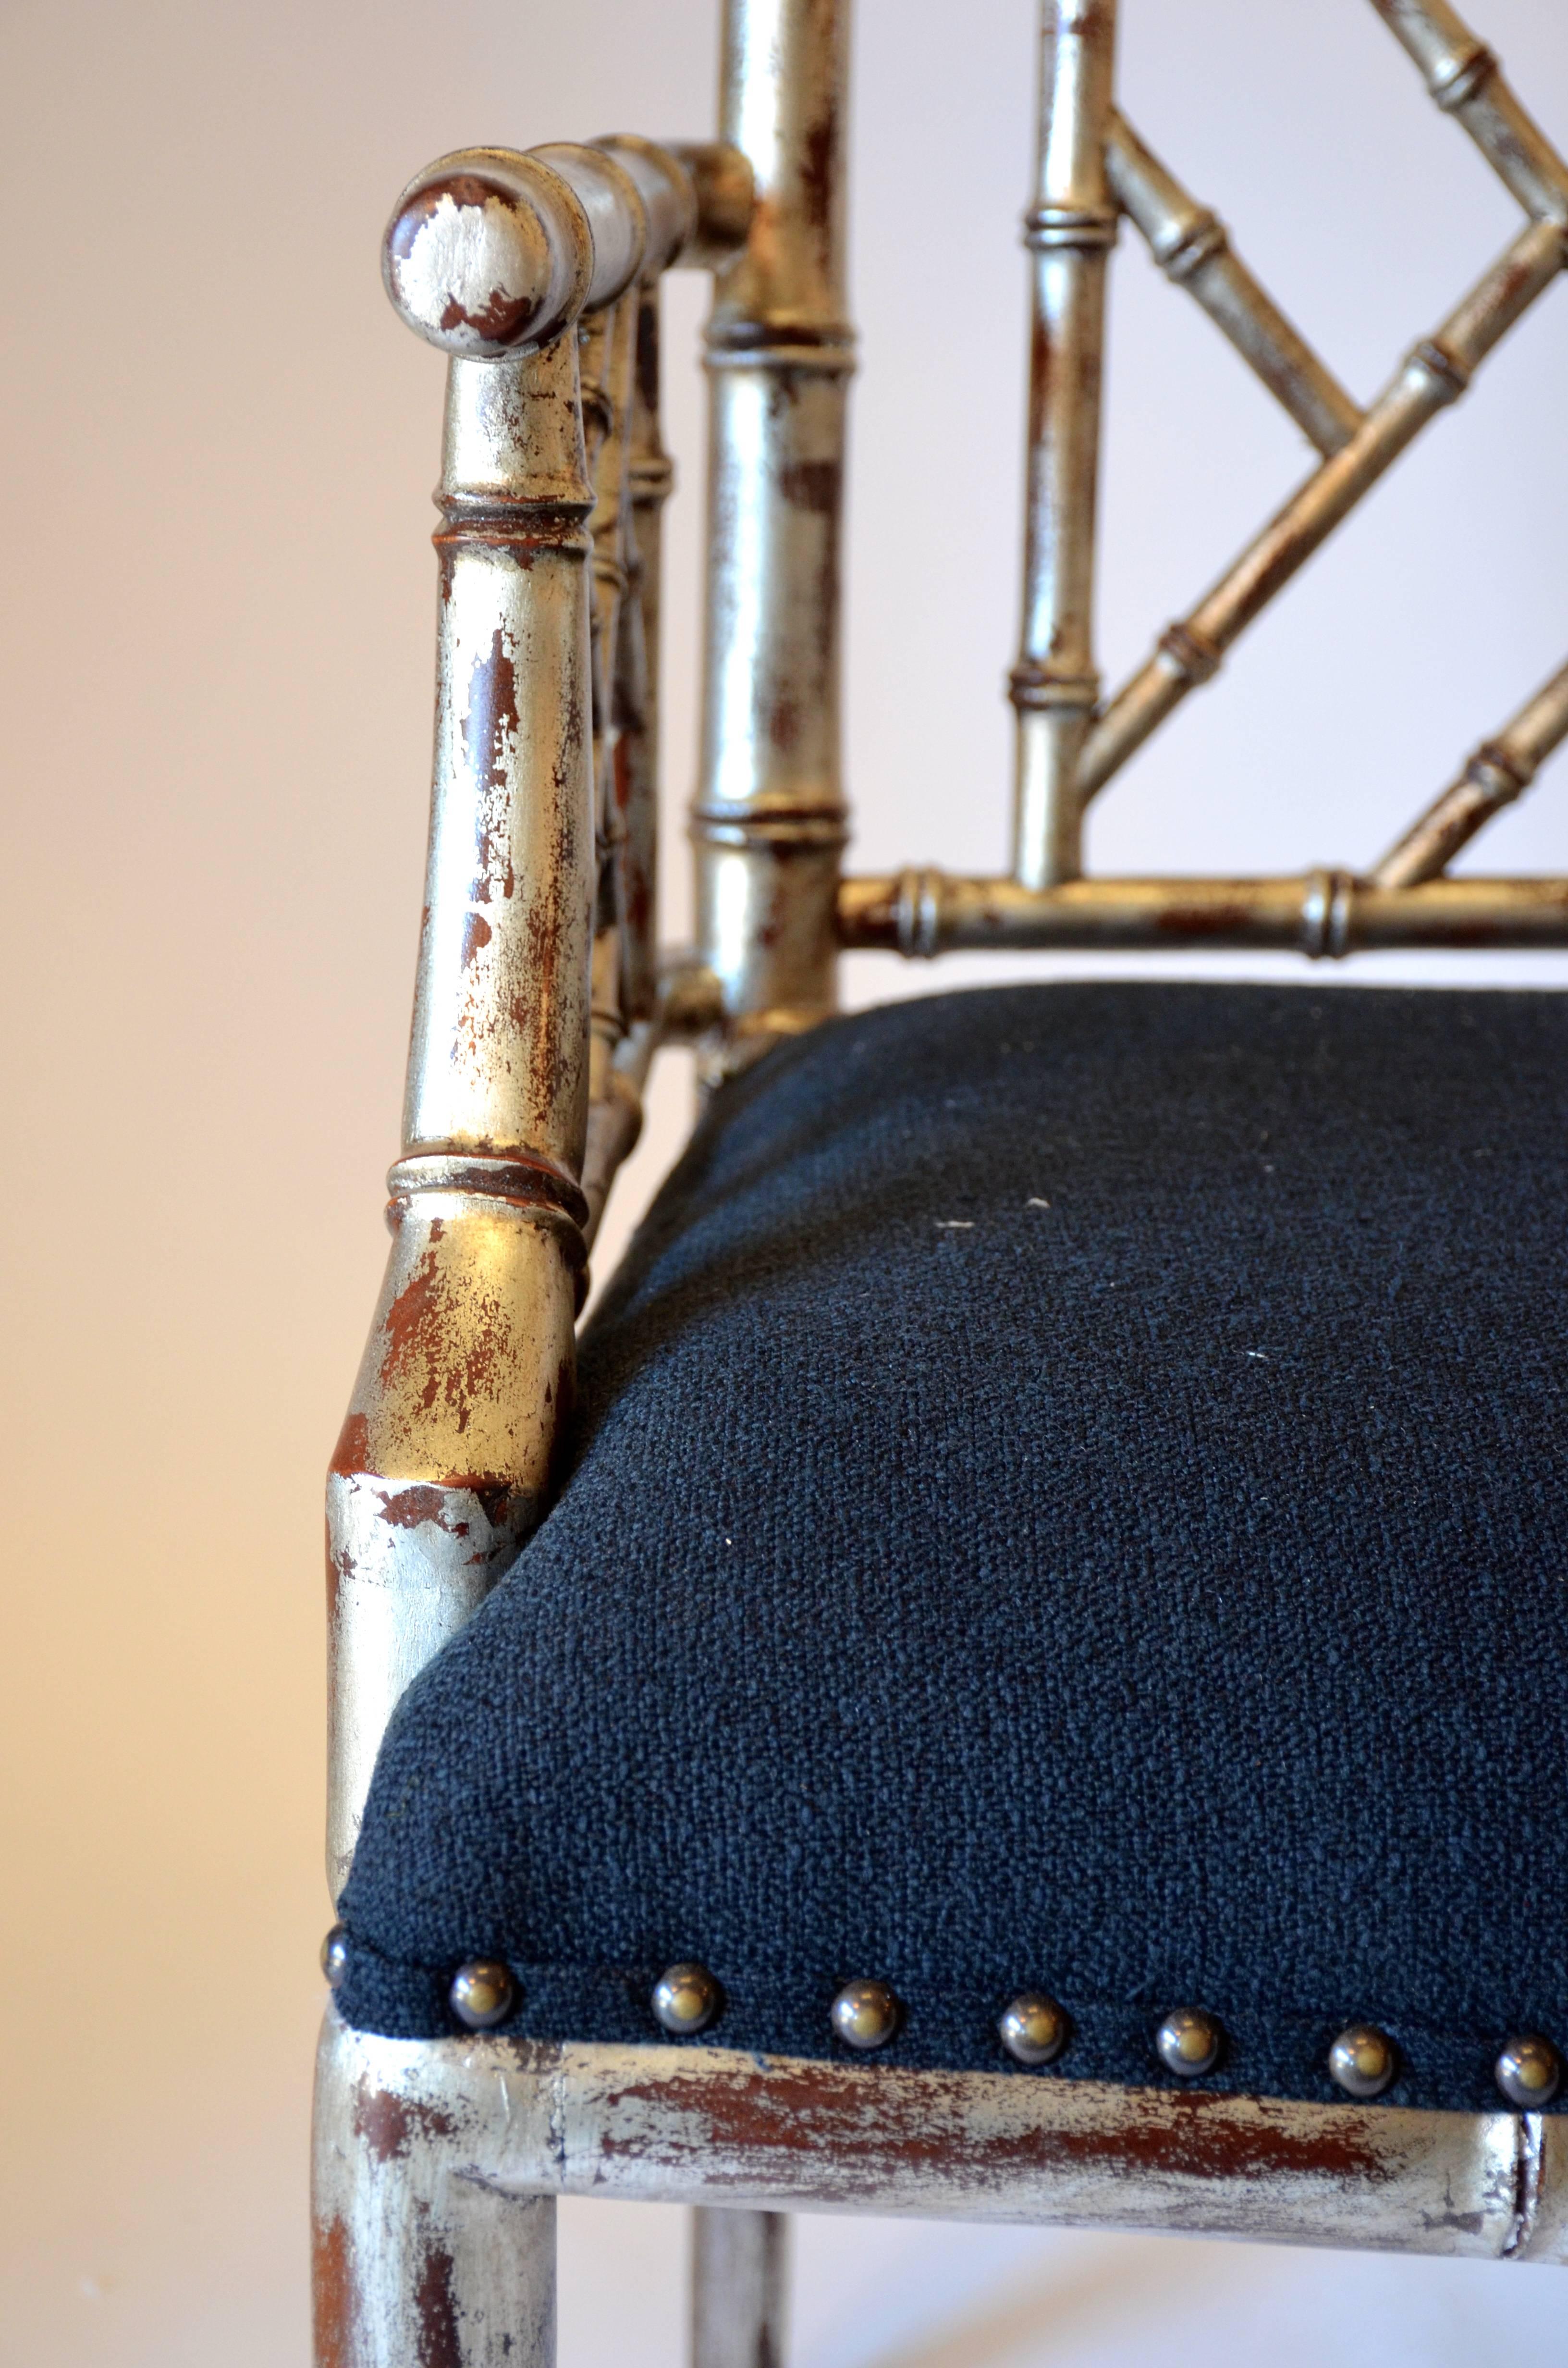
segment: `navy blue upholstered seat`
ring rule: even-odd
[[[724,1988],[713,2043],[811,2055],[835,2053],[828,2003],[856,1975],[891,1982],[905,2017],[876,2064],[1006,2068],[995,2019],[1015,1991],[1047,1989],[1071,2012],[1073,2041],[1049,2077],[1165,2081],[1152,2033],[1173,2005],[1210,2009],[1228,2036],[1209,2087],[1328,2100],[1327,2045],[1352,2021],[1382,2024],[1403,2054],[1392,2103],[1494,2106],[1491,2063],[1507,2032],[1536,2028],[1568,2044],[1568,996],[1096,983],[954,995],[830,1023],[725,1088],[648,1218],[585,1342],[577,1460],[556,1509],[483,1611],[409,1691],[387,1735],[344,1908],[350,1934],[345,2015],[390,2034],[447,2033],[450,1974],[463,1958],[503,1956],[516,1974],[519,2032],[658,2040],[648,1991],[672,1961],[702,1960]]]

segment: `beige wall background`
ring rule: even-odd
[[[304,2142],[321,1929],[321,1481],[383,1258],[380,1180],[394,1144],[422,860],[430,709],[431,525],[441,366],[396,325],[377,283],[376,242],[390,199],[415,166],[454,144],[710,125],[714,1],[317,0],[10,0],[0,15],[4,180],[5,949],[6,1622],[0,1668],[4,2100],[0,2357],[11,2368],[254,2368],[306,2359]],[[1005,846],[1006,716],[998,690],[1014,627],[1030,17],[1028,0],[865,0],[858,42],[855,279],[863,334],[850,545],[850,764],[861,860],[993,864]],[[1160,869],[1364,861],[1568,649],[1568,293],[1543,306],[1096,817],[1094,859]],[[1362,398],[1511,233],[1512,205],[1359,0],[1127,0],[1126,104]],[[818,2222],[801,2230],[797,2368],[1040,2362],[1460,2362],[1557,2355],[1563,2304],[1553,2274],[1084,2237]],[[1110,362],[1103,643],[1116,676],[1302,472],[1303,449],[1205,324],[1131,249],[1118,270]],[[679,2358],[680,2227],[669,2212],[582,2205],[564,2213],[564,2368]],[[671,933],[685,910],[677,809],[690,781],[701,391],[689,358],[673,361],[672,423],[687,491],[676,508],[670,602]],[[1529,102],[1568,140],[1568,14],[1558,0],[1473,0]],[[1487,868],[1568,867],[1562,774],[1492,833]],[[672,1062],[606,1251],[610,1255],[683,1123],[687,1081]],[[847,966],[855,1001],[929,985],[869,957]],[[675,356],[690,356],[703,290],[683,281],[669,303]],[[1471,959],[1467,975],[1565,983],[1562,965]]]

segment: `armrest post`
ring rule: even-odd
[[[573,1388],[574,1321],[584,1265],[580,1177],[587,1111],[590,968],[596,863],[589,626],[592,492],[584,449],[576,323],[585,302],[609,302],[640,266],[647,224],[625,175],[587,151],[556,151],[573,177],[539,160],[479,150],[444,160],[405,192],[387,237],[386,280],[400,313],[449,357],[438,531],[437,685],[431,821],[401,1156],[390,1176],[392,1251],[327,1488],[332,1686],[328,1873],[335,1896],[346,1875],[381,1735],[403,1690],[498,1579],[543,1511]]]

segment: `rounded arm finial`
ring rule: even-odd
[[[383,242],[383,279],[396,311],[418,335],[455,357],[487,359],[538,348],[579,316],[607,306],[636,279],[668,268],[699,230],[699,194],[684,162],[653,143],[623,136],[590,145],[553,144],[524,154],[497,148],[463,149],[438,159],[407,185],[398,201]]]
[[[410,182],[399,198],[382,244],[382,278],[395,309],[415,332],[451,355],[471,359],[490,358],[546,343],[583,309],[594,269],[594,238],[583,206],[559,175],[516,152],[474,148],[440,157]]]

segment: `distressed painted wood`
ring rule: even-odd
[[[556,2351],[554,2200],[549,2195],[526,2196],[475,2177],[457,2135],[457,2117],[423,2081],[396,2086],[364,2078],[360,2056],[330,2014],[318,2054],[312,2146],[314,2368],[553,2368]]]
[[[1051,2076],[952,2075],[746,2055],[714,2048],[533,2044],[495,2037],[405,2044],[347,2032],[329,2010],[325,2056],[362,2122],[396,2112],[435,2134],[456,2176],[508,2194],[602,2194],[728,2207],[845,2211],[1004,2222],[1176,2230],[1283,2242],[1488,2258],[1568,2259],[1568,2148],[1562,2121],[1502,2112],[1476,2115],[1121,2088]]]
[[[1473,874],[1390,889],[1343,870],[1323,869],[1293,877],[1212,878],[1188,874],[1142,879],[1098,876],[1033,891],[1010,879],[960,877],[928,867],[897,874],[845,879],[839,887],[838,921],[841,944],[927,957],[956,950],[1163,950],[1184,939],[1229,950],[1270,949],[1335,961],[1363,950],[1431,948],[1542,951],[1568,947],[1568,878],[1533,875],[1512,879]]]
[[[1033,261],[1020,641],[1008,688],[1015,712],[1013,877],[1030,889],[1047,888],[1080,874],[1082,812],[1076,780],[1101,689],[1094,655],[1093,621],[1102,358],[1108,262],[1119,224],[1107,174],[1107,140],[1111,116],[1116,0],[1068,0],[1041,8],[1036,180],[1023,231]]]
[[[642,427],[640,482],[630,440],[638,330],[663,271],[703,225],[698,181],[665,150],[632,137],[597,145],[456,152],[419,174],[400,197],[382,250],[386,288],[405,324],[449,357],[439,526],[436,740],[429,847],[401,1156],[391,1177],[393,1253],[327,1486],[331,1675],[329,1879],[335,1897],[346,1876],[381,1732],[405,1685],[476,1609],[546,1507],[572,1386],[585,1247],[615,1166],[635,1141],[647,1044],[617,1065],[625,1023],[622,945],[615,687],[631,578],[632,506],[658,464],[656,425]],[[643,868],[651,879],[652,757],[645,748],[634,789]],[[722,210],[702,236],[719,253],[735,227]],[[651,1005],[653,947],[642,946],[636,992]],[[724,186],[726,152],[710,152],[705,186]],[[590,1152],[597,1201],[581,1189]]]
[[[709,524],[702,735],[698,796],[692,810],[699,958],[719,985],[724,1022],[701,1056],[710,1076],[743,1065],[777,1040],[826,1018],[837,1002],[834,905],[846,828],[840,748],[840,552],[847,390],[854,358],[846,292],[845,156],[847,128],[848,0],[726,0],[721,78],[722,135],[750,164],[757,199],[744,253],[716,281],[705,347],[710,381]]]

